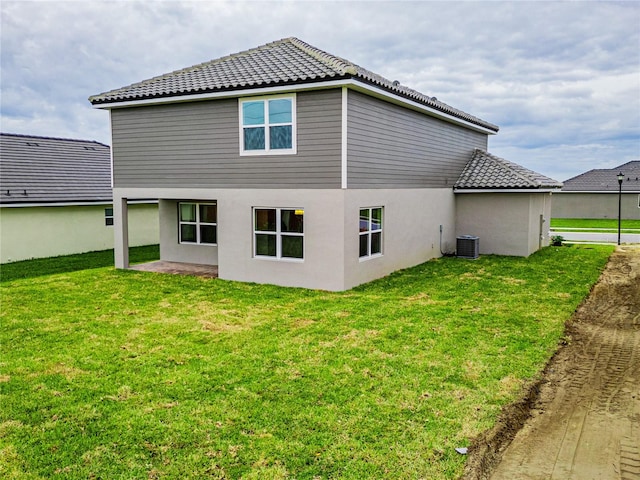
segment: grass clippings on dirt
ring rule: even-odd
[[[557,346],[565,322],[595,282],[613,248],[593,247],[547,248],[527,258],[484,256],[474,261],[455,258],[440,258],[343,293],[335,293],[101,268],[2,282],[0,400],[0,478],[222,478],[269,479],[456,478],[462,473],[465,458],[454,451],[493,425],[503,405],[518,397],[522,384],[538,374]]]

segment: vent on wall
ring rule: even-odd
[[[456,250],[456,256],[461,258],[476,259],[479,257],[479,237],[470,235],[465,235],[457,237]]]

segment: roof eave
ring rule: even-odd
[[[101,100],[97,98],[107,94],[100,94],[89,97],[90,102],[94,108],[119,108],[124,104],[124,106],[135,106],[140,103],[178,103],[224,97],[235,97],[240,93],[244,96],[243,92],[250,92],[277,89],[282,90],[286,90],[292,87],[328,83],[351,78],[350,74],[331,76],[321,80],[316,77],[303,79],[247,85],[240,85],[207,89],[193,90],[181,92],[175,92],[160,94]]]
[[[498,133],[499,127],[484,121],[479,122],[475,122],[447,112],[439,109],[435,106],[420,102],[398,92],[380,85],[372,81],[367,81],[358,76],[351,79],[351,87],[357,91],[364,91],[368,94],[405,106],[414,110],[425,112],[449,122],[454,122],[487,134],[494,135]]]
[[[0,202],[0,207],[6,208],[13,207],[44,207],[67,206],[96,206],[112,204],[112,198],[102,198],[104,199],[88,200],[73,200],[69,199],[61,200],[36,200],[32,199],[28,200],[13,202],[6,202],[4,201]]]
[[[516,188],[512,187],[478,188],[466,188],[454,187],[454,193],[553,193],[561,191],[559,187],[530,187]]]
[[[307,81],[285,82],[277,84],[255,86],[248,88],[243,87],[218,89],[200,93],[184,92],[186,93],[161,95],[125,100],[92,101],[93,108],[109,110],[113,109],[176,103],[181,103],[247,96],[332,88],[345,86],[356,91],[361,91],[376,97],[422,112],[449,122],[459,124],[486,134],[492,135],[498,133],[498,127],[487,123],[479,124],[416,101],[372,83],[351,75],[345,75],[325,80],[311,79]]]
[[[618,194],[620,190],[616,189],[615,190],[611,189],[612,190],[563,190],[559,193],[591,194]],[[627,193],[628,194],[640,194],[640,188],[636,190],[628,190],[622,189],[621,193],[623,194]]]

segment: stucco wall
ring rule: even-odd
[[[130,246],[137,246],[158,244],[159,240],[159,229],[158,204],[134,204],[129,207],[129,212],[131,224],[130,231]],[[113,248],[113,227],[109,227],[112,229],[110,244],[109,248]]]
[[[178,215],[178,204],[179,200],[159,200],[160,234],[160,256],[162,260],[188,263],[192,263],[208,265],[218,265],[218,249],[217,245],[207,245],[179,244]],[[199,199],[184,199],[197,201]]]
[[[479,237],[479,249],[481,254],[492,254],[522,256],[527,256],[536,251],[539,247],[548,245],[549,239],[548,235],[551,206],[551,195],[547,193],[459,193],[456,197],[456,236],[467,235],[473,235]],[[544,225],[540,224],[540,215],[544,216]]]
[[[440,250],[446,253],[455,250],[455,196],[450,188],[433,189],[363,190],[346,190],[345,195],[344,237],[345,253],[345,288],[351,288],[359,284],[379,278],[399,269],[410,267],[441,256]],[[384,206],[384,233],[383,256],[360,260],[357,239],[356,225],[360,207],[375,207]],[[440,246],[440,225],[443,225],[443,242]]]
[[[552,213],[553,218],[618,218],[618,193],[574,193],[566,192],[564,193],[554,193]],[[638,206],[640,199],[640,193],[622,193],[621,217],[624,219],[640,219],[640,209]]]
[[[0,262],[5,263],[15,261],[87,252],[114,248],[114,233],[113,226],[105,226],[105,209],[111,205],[90,206],[5,207],[0,209]],[[153,244],[158,242],[158,223],[157,204],[139,204],[130,206],[130,246]]]
[[[529,254],[534,252],[545,246],[549,246],[550,238],[549,232],[550,230],[550,222],[553,198],[551,193],[529,194],[529,221],[528,250]]]
[[[396,270],[418,264],[440,255],[440,225],[443,225],[444,251],[455,249],[454,226],[455,197],[450,188],[438,189],[349,190],[333,189],[295,190],[259,189],[115,189],[113,194],[130,198],[157,197],[165,199],[160,202],[161,228],[161,258],[165,260],[215,264],[216,258],[219,269],[219,276],[223,279],[330,290],[343,290],[388,274]],[[253,207],[304,208],[304,261],[257,258],[253,257]],[[176,203],[178,199],[199,201],[216,200],[218,207],[218,247],[178,244]],[[384,208],[383,231],[383,255],[363,260],[359,259],[359,208],[379,206]]]

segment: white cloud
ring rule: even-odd
[[[640,59],[636,48],[640,42],[640,2],[361,2],[289,1],[271,2],[207,1],[33,2],[2,0],[1,7],[2,89],[2,131],[94,139],[109,143],[108,114],[90,108],[88,96],[292,35],[418,90],[500,126],[502,131],[490,140],[490,149],[496,154],[561,180],[590,169],[640,158]]]

